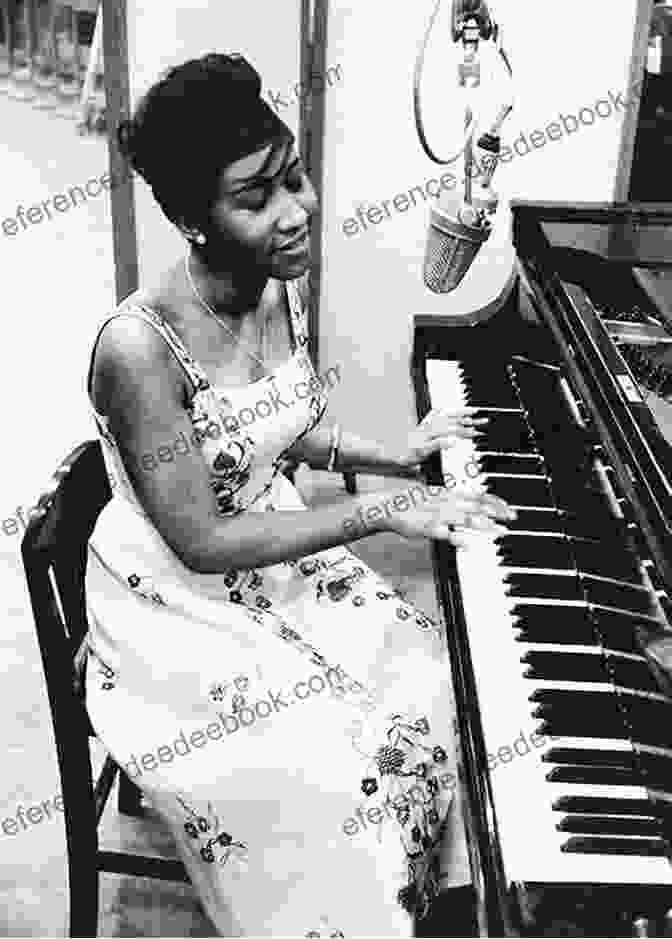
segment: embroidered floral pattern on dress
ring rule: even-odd
[[[98,665],[98,673],[103,679],[100,685],[101,689],[106,691],[113,690],[115,686],[116,675],[115,671],[98,657],[96,657]]]
[[[216,427],[222,440],[220,447],[215,457],[209,464],[210,474],[210,486],[214,493],[216,511],[219,516],[229,516],[238,514],[246,508],[247,502],[236,494],[249,483],[254,454],[255,442],[248,434],[241,434],[240,430],[222,429],[219,421],[213,417],[216,401],[214,394],[199,395],[195,394],[189,403],[188,410],[197,435],[205,439],[209,428]],[[203,391],[210,391],[208,385]]]
[[[347,698],[360,710],[369,711],[375,707],[372,691],[361,682],[349,675],[340,664],[334,664],[330,662],[309,642],[305,639],[281,617],[271,614],[265,617],[247,608],[251,619],[259,625],[271,629],[279,638],[293,646],[312,663],[324,671],[330,694],[341,699]],[[338,683],[333,680],[333,675],[338,676]]]
[[[239,514],[257,503],[270,493],[275,477],[282,471],[284,452],[273,461],[270,477],[257,492],[243,496],[242,492],[250,481],[256,443],[237,419],[231,420],[232,404],[226,396],[216,394],[198,365],[189,355],[180,339],[165,321],[158,319],[164,331],[171,339],[171,344],[177,348],[197,386],[197,392],[192,397],[188,410],[197,433],[207,436],[208,429],[213,425],[219,428],[222,438],[226,441],[210,464],[211,484],[215,498],[217,514],[222,518]],[[309,381],[317,377],[306,348],[308,340],[305,313],[299,305],[290,302],[290,310],[294,325],[293,329],[297,344],[296,361]],[[287,447],[285,451],[317,426],[326,411],[328,399],[320,383],[320,389],[305,400],[309,415],[306,426]]]
[[[165,601],[157,590],[151,577],[145,576],[141,576],[133,573],[128,576],[127,581],[130,587],[139,595],[148,600],[160,605],[166,605]]]
[[[386,734],[387,742],[378,746],[374,753],[363,753],[358,742],[359,734],[353,733],[353,745],[368,761],[368,775],[361,780],[361,790],[366,797],[379,793],[383,795],[383,807],[397,819],[407,862],[408,884],[398,892],[398,901],[406,911],[420,918],[426,916],[432,900],[439,892],[439,876],[438,865],[441,836],[452,797],[440,799],[441,786],[438,778],[447,759],[447,753],[443,747],[431,744],[427,740],[431,728],[426,718],[410,720],[407,715],[395,714],[390,717]]]
[[[319,929],[312,929],[305,933],[306,939],[333,939],[344,939],[345,934],[341,931],[330,926],[328,919],[325,915],[320,918],[320,924]]]
[[[240,511],[242,507],[242,501],[235,498],[238,491],[246,486],[250,478],[253,453],[255,444],[250,437],[227,441],[217,454],[211,465],[212,477],[210,484],[214,492],[217,505],[217,510],[220,515],[228,515]]]
[[[338,603],[349,597],[355,607],[363,607],[368,600],[362,595],[365,587],[369,586],[365,569],[353,562],[351,556],[342,556],[328,565],[315,559],[308,559],[298,562],[299,570],[307,576],[321,572],[316,583],[316,599]],[[418,629],[428,632],[432,630],[440,634],[440,626],[432,619],[416,610],[414,606],[402,600],[402,592],[398,590],[391,591],[381,581],[372,597],[380,601],[396,600],[397,604],[395,614],[399,620],[405,622],[412,618]],[[359,591],[355,591],[355,586],[362,581]]]
[[[185,831],[190,838],[199,842],[199,852],[203,861],[208,864],[217,863],[221,865],[226,864],[231,859],[235,859],[241,868],[246,868],[248,860],[248,846],[243,842],[235,841],[228,832],[223,831],[219,818],[209,802],[206,814],[198,814],[181,796],[175,796],[188,819],[183,826]]]
[[[230,692],[235,700],[236,695],[242,695],[249,687],[249,679],[247,675],[239,674],[232,681],[224,682],[213,682],[209,691],[209,696],[212,701],[217,702],[223,702]]]

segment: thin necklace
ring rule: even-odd
[[[209,304],[204,299],[197,288],[190,270],[191,246],[189,246],[185,258],[185,266],[186,276],[190,287],[196,298],[205,310],[208,313],[213,317],[220,327],[226,331],[233,339],[236,345],[240,345],[240,339],[235,334],[219,317]],[[253,352],[246,350],[246,354],[254,359],[267,371],[266,363]],[[263,355],[263,347],[265,336],[265,332],[262,326],[260,338],[260,343]]]

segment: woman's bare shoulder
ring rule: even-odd
[[[127,393],[134,388],[140,396],[151,388],[155,391],[159,385],[172,388],[179,387],[178,395],[182,397],[186,384],[182,370],[178,367],[170,346],[157,328],[141,316],[132,315],[134,307],[149,306],[149,310],[156,310],[145,301],[145,295],[136,292],[120,303],[113,317],[106,323],[99,336],[92,363],[91,386],[94,404],[101,413],[106,413],[109,406],[122,389]]]

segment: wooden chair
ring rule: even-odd
[[[22,555],[47,685],[59,764],[65,820],[69,871],[70,937],[96,937],[99,905],[99,875],[100,871],[189,883],[189,878],[181,861],[99,849],[98,826],[117,773],[120,779],[118,808],[123,814],[142,815],[140,792],[109,755],[94,786],[88,739],[95,735],[87,715],[82,688],[76,688],[74,658],[88,629],[85,602],[85,579],[87,545],[100,512],[112,496],[99,441],[88,441],[74,450],[57,469],[50,487],[40,498],[32,514],[22,542]]]

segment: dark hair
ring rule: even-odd
[[[209,210],[215,198],[220,174],[227,165],[280,139],[293,139],[293,135],[261,96],[261,79],[257,71],[243,56],[212,53],[172,68],[147,91],[140,101],[131,120],[122,121],[117,130],[117,139],[120,150],[135,171],[145,179],[166,216],[176,224],[182,223],[207,231],[209,224]]]

